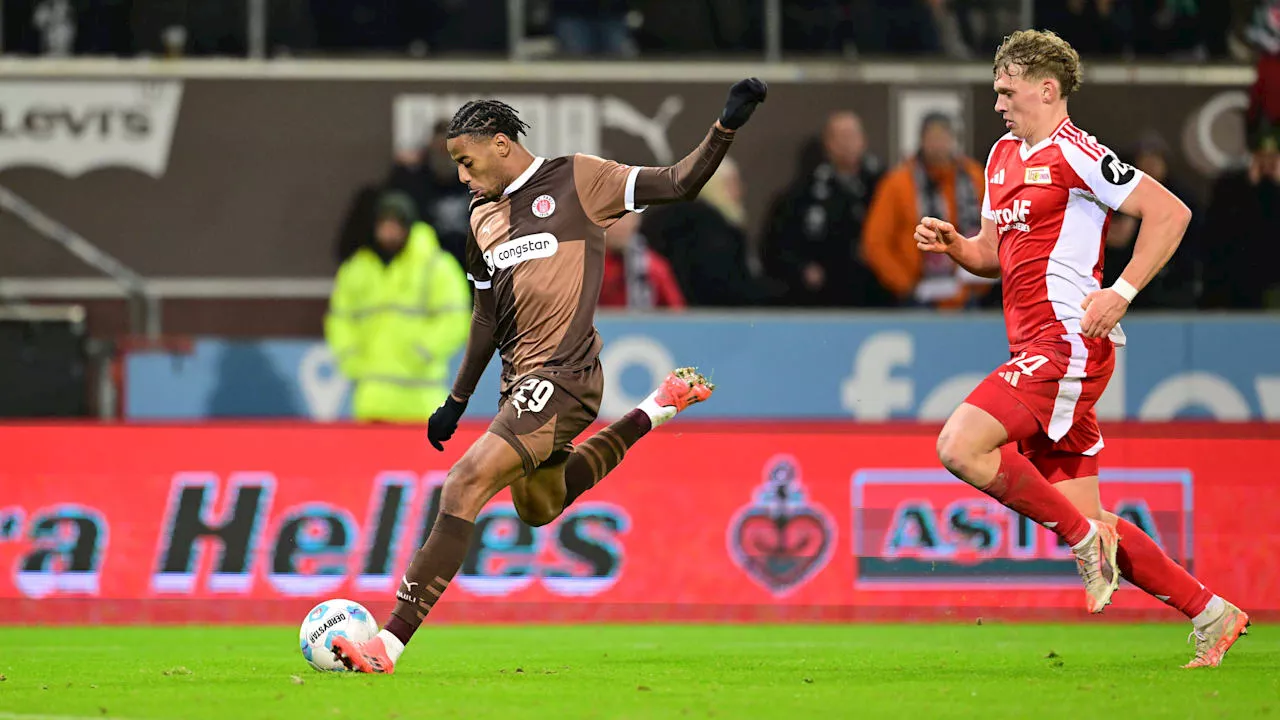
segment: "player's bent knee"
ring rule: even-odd
[[[526,524],[532,527],[540,527],[551,523],[560,514],[558,508],[552,508],[545,503],[531,502],[515,503],[515,508],[520,519]]]
[[[972,468],[978,454],[959,434],[945,430],[939,435],[936,445],[936,451],[941,464],[954,475],[962,479],[966,479]]]
[[[451,485],[458,490],[475,484],[480,480],[480,472],[479,465],[469,455],[463,455],[450,469],[446,479],[446,485]]]
[[[467,519],[473,519],[492,495],[478,464],[468,456],[463,456],[450,470],[442,487],[441,512]]]

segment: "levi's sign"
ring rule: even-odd
[[[130,168],[157,178],[166,172],[183,89],[182,81],[35,82],[0,82],[0,170],[25,166],[45,168],[69,177],[108,167]]]

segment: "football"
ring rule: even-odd
[[[362,642],[374,637],[379,629],[368,610],[359,603],[344,599],[329,599],[318,604],[308,613],[300,628],[300,647],[303,657],[315,670],[325,672],[340,672],[346,669],[335,657],[331,651],[333,637],[344,636],[355,642]]]

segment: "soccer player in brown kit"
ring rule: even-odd
[[[672,167],[632,167],[584,154],[548,159],[533,156],[518,140],[528,127],[510,106],[494,100],[470,101],[455,113],[447,132],[447,148],[459,167],[459,178],[473,193],[467,249],[467,272],[476,289],[470,337],[451,395],[429,420],[428,439],[438,451],[452,435],[480,376],[496,350],[502,358],[500,409],[489,428],[451,469],[444,485],[439,514],[425,545],[416,553],[396,593],[397,604],[384,628],[371,640],[359,643],[338,636],[331,650],[351,671],[391,674],[404,648],[465,560],[478,512],[500,490],[510,485],[516,512],[530,526],[546,525],[620,463],[627,450],[652,429],[693,404],[708,399],[714,387],[692,368],[678,368],[649,396],[625,416],[574,447],[570,443],[596,419],[602,395],[601,340],[593,325],[603,272],[604,233],[617,218],[650,205],[692,200],[716,170],[740,128],[767,96],[767,85],[754,77],[732,85],[721,116],[695,150]]]

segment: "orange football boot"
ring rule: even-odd
[[[389,656],[382,639],[376,636],[368,641],[356,643],[345,637],[338,636],[333,639],[331,649],[336,658],[346,666],[350,671],[379,674],[394,674],[394,663]]]

